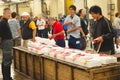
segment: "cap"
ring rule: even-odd
[[[27,12],[23,12],[22,15],[23,16],[29,16],[31,15]]]

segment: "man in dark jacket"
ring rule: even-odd
[[[27,47],[28,41],[31,40],[34,42],[37,40],[35,40],[36,34],[36,27],[35,22],[30,19],[30,17],[29,13],[25,12],[23,12],[22,15],[23,20],[21,24],[21,33],[23,41],[23,47]]]
[[[12,34],[10,30],[10,28],[8,22],[9,17],[10,19],[11,14],[11,10],[9,8],[5,8],[3,11],[3,17],[1,21],[0,22],[0,46],[2,50],[2,56],[3,54],[2,63],[2,70],[3,80],[12,80],[11,75],[11,71],[12,57],[12,43],[13,45],[12,38]]]
[[[93,39],[98,42],[95,44],[94,45],[95,50],[100,53],[112,54],[111,53],[111,51],[112,47],[111,49],[113,42],[113,38],[115,35],[113,31],[112,25],[110,21],[102,15],[102,11],[100,7],[98,6],[93,6],[89,9],[91,10],[89,11],[93,18],[97,20],[96,21],[94,25],[94,30],[95,28],[93,35]]]

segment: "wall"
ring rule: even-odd
[[[41,9],[41,0],[34,0],[33,5],[33,15],[36,16],[40,16],[42,12]]]
[[[0,16],[3,15],[3,9],[6,7],[1,5],[0,5]]]
[[[47,8],[50,12],[50,17],[58,17],[58,14],[64,15],[65,13],[65,9],[64,4],[65,6],[64,1],[65,0],[50,0],[52,1],[48,0],[43,0],[46,2],[47,6]]]
[[[19,15],[20,15],[24,12],[26,12],[30,13],[31,9],[30,11],[30,7],[28,3],[22,3],[18,5],[18,7]]]
[[[84,0],[74,0],[74,4],[77,8],[77,11],[81,10],[79,9],[84,9]]]
[[[14,5],[10,5],[10,8],[12,12],[16,12],[16,4],[12,4]]]
[[[63,0],[58,0],[58,14],[65,15],[65,1]]]

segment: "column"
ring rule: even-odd
[[[117,5],[118,11],[120,14],[120,0],[117,0]]]
[[[36,16],[40,16],[42,14],[41,5],[41,0],[34,0],[33,5],[33,15]]]

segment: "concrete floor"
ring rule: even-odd
[[[30,80],[30,79],[26,77],[15,71],[14,70],[14,65],[12,63],[12,67],[11,71],[12,73],[11,74],[13,79],[16,80]],[[0,80],[3,80],[1,70],[1,64],[0,67]],[[0,52],[0,65],[2,61],[2,54]]]

